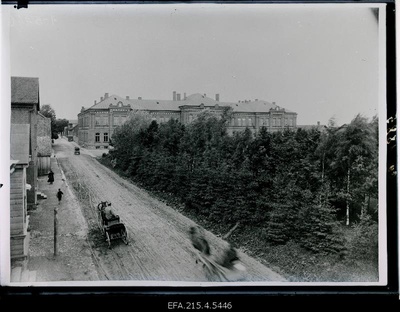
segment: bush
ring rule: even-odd
[[[372,219],[369,215],[364,215],[366,216],[361,217],[359,222],[356,224],[354,224],[349,232],[348,246],[349,252],[348,259],[361,260],[367,260],[375,262],[379,261],[378,260],[378,223]]]

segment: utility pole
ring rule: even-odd
[[[54,255],[56,258],[57,254],[57,233],[58,221],[57,216],[58,210],[57,206],[55,206],[54,211]]]

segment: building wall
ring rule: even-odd
[[[37,140],[38,126],[37,121],[38,123],[37,104],[30,104],[32,105],[24,104],[20,105],[17,103],[12,103],[11,110],[11,123],[16,124],[30,124],[30,149],[29,147],[30,159],[29,166],[26,171],[27,177],[27,183],[31,185],[31,190],[27,191],[27,196],[28,208],[31,209],[35,208],[37,203],[37,198],[36,194],[38,182],[37,183],[38,171]]]
[[[254,134],[258,132],[261,127],[266,127],[268,131],[272,132],[281,131],[285,129],[294,129],[296,126],[296,113],[287,112],[283,109],[272,109],[268,112],[263,112],[259,113],[253,112],[234,112],[231,107],[220,106],[217,104],[209,107],[204,105],[196,106],[189,105],[185,106],[181,106],[180,110],[147,110],[152,119],[160,123],[166,122],[171,119],[175,119],[184,124],[188,124],[197,118],[198,114],[206,110],[220,117],[227,108],[231,113],[231,119],[227,128],[228,133],[232,134],[237,131],[243,131],[247,126]],[[131,109],[126,107],[110,107],[109,109],[95,110],[82,110],[78,117],[78,144],[84,147],[91,148],[107,148],[116,126],[121,125],[128,117]],[[109,140],[104,140],[105,133]]]
[[[99,149],[107,149],[109,145],[112,136],[116,127],[123,124],[127,119],[131,111],[130,107],[124,107],[112,108],[105,110],[97,110],[81,112],[78,116],[78,126],[77,132],[78,140],[78,144],[84,147]]]
[[[27,203],[26,186],[26,168],[23,166],[17,166],[14,171],[10,176],[10,248],[11,258],[17,258],[26,257],[28,254],[28,249],[29,235],[27,230],[28,228]]]
[[[37,133],[38,137],[47,137],[51,138],[51,119],[47,117],[38,114],[37,125],[38,123],[38,131]]]
[[[181,112],[177,111],[148,111],[151,117],[151,119],[157,121],[157,123],[162,123],[167,122],[172,119],[178,120],[181,121]]]
[[[37,142],[38,146],[38,153],[37,168],[38,176],[42,176],[48,174],[51,168],[50,163],[51,156],[53,151],[52,147],[51,134],[51,119],[44,116],[38,113],[37,125],[38,124]]]

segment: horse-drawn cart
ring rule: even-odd
[[[115,215],[111,218],[107,218],[105,211],[107,207],[111,205],[109,202],[105,201],[106,202],[100,202],[97,207],[98,209],[98,220],[99,226],[103,233],[106,239],[109,248],[111,248],[111,241],[114,240],[121,239],[127,246],[128,242],[127,235],[127,231],[125,225],[120,221],[120,217],[117,215]]]

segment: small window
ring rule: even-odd
[[[108,135],[108,133],[104,133],[104,142],[108,142],[109,138]]]
[[[95,136],[95,142],[100,142],[100,133],[96,133]]]

